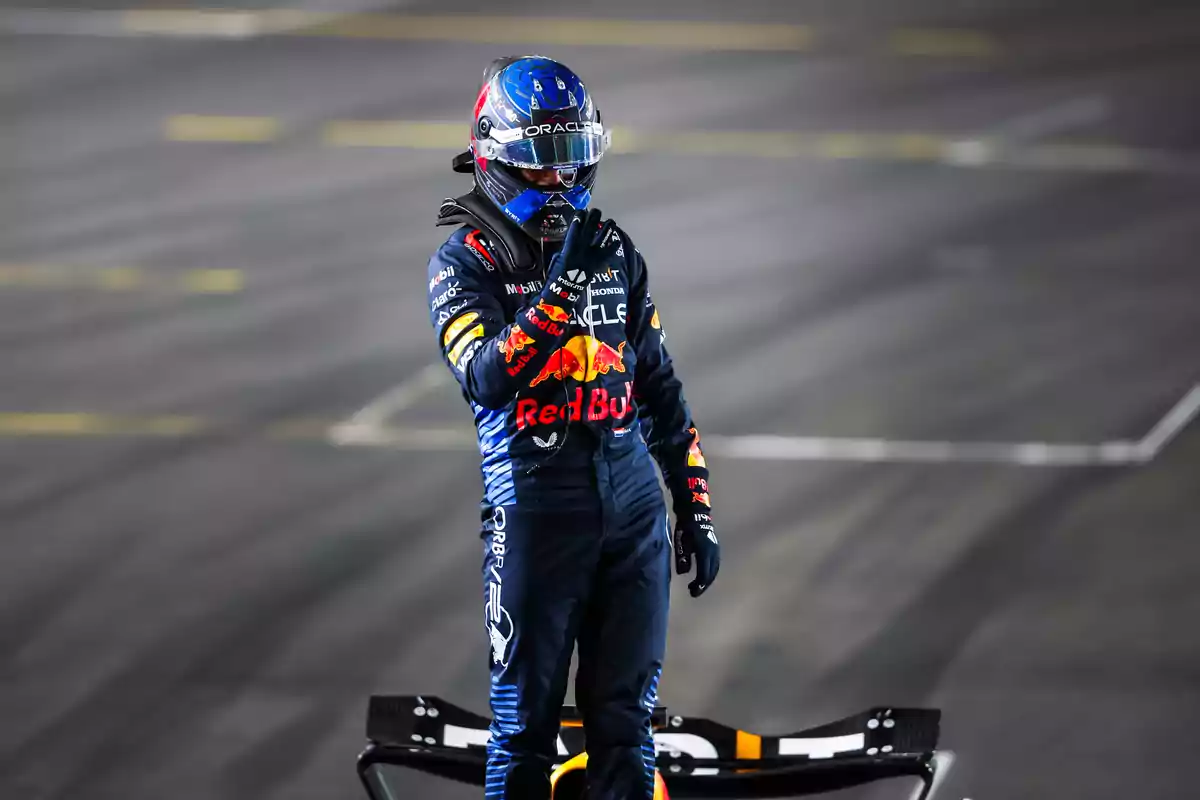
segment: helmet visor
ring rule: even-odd
[[[514,167],[538,169],[588,166],[599,161],[609,146],[610,134],[597,123],[582,123],[579,127],[587,126],[587,132],[575,132],[555,133],[527,138],[515,138],[531,129],[506,131],[493,131],[492,137],[478,140],[480,155],[484,158],[497,160]]]

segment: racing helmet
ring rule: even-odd
[[[510,220],[535,239],[554,241],[563,239],[575,210],[587,208],[596,177],[598,163],[608,148],[611,136],[604,128],[598,108],[579,77],[565,65],[540,55],[498,58],[485,70],[472,121],[470,151],[454,159],[455,170],[474,173],[476,187]],[[530,181],[520,172],[524,169],[556,170],[559,183],[548,187]]]

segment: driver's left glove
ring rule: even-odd
[[[675,562],[677,575],[689,573],[694,557],[696,569],[695,577],[688,585],[691,597],[699,597],[714,581],[720,568],[720,547],[710,512],[693,511],[689,517],[683,516],[677,520],[674,540]]]

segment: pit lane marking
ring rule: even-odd
[[[1055,468],[1140,466],[1152,462],[1200,413],[1200,383],[1192,387],[1140,440],[1111,440],[1096,444],[967,442],[761,435],[723,436],[716,434],[705,435],[705,450],[711,455],[732,460],[934,464],[973,463]],[[412,451],[474,451],[477,447],[475,430],[464,427],[389,426],[385,419],[415,402],[439,383],[430,376],[445,368],[439,363],[424,369],[341,423],[313,418],[285,419],[248,432],[273,440],[332,444],[339,447],[373,447]],[[74,412],[0,412],[0,437],[182,437],[215,434],[237,427],[214,419],[182,415],[135,416]]]
[[[0,290],[87,290],[107,292],[156,291],[173,293],[213,295],[233,294],[243,291],[245,284],[244,272],[233,269],[202,269],[179,272],[158,272],[137,267],[121,266],[93,268],[69,265],[0,263]]]
[[[830,131],[826,132],[768,131],[656,131],[613,126],[612,155],[651,153],[680,156],[857,161],[885,163],[933,164],[968,169],[1006,169],[1114,173],[1167,172],[1174,174],[1200,174],[1200,159],[1180,153],[1106,143],[1032,140],[1028,137],[993,136],[987,133],[957,135],[921,132]],[[375,149],[460,150],[463,144],[461,123],[407,120],[333,120],[323,124],[311,142],[331,148]],[[165,139],[182,143],[236,143],[267,144],[281,140],[288,132],[288,125],[279,118],[262,116],[234,117],[189,114],[169,117],[162,124]],[[303,141],[306,135],[302,131],[296,141]]]

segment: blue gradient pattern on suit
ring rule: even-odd
[[[502,410],[490,411],[475,403],[474,408],[481,459],[481,469],[485,490],[485,495],[489,503],[500,505],[514,503],[516,499],[515,487],[513,477],[513,464],[509,456],[509,439],[506,429],[507,414]]]
[[[656,751],[651,732],[647,730],[647,740],[642,744],[642,755],[645,766],[648,783],[653,793],[654,777],[656,766]],[[658,703],[658,688],[661,675],[661,667],[658,667],[652,676],[644,698],[644,706],[647,710],[652,712]]]
[[[491,706],[493,717],[490,731],[491,735],[487,748],[489,753],[485,783],[485,797],[501,798],[505,796],[506,773],[511,760],[511,754],[507,748],[507,738],[517,733],[520,728],[517,716],[517,708],[518,694],[515,686],[501,684],[493,680],[491,687]]]

